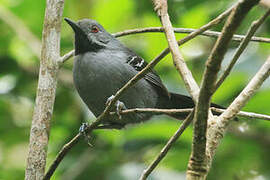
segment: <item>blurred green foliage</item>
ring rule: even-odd
[[[39,61],[27,44],[21,40],[7,24],[0,20],[0,142],[0,179],[23,179],[24,175],[25,161],[27,155],[29,134],[37,83]],[[165,116],[159,116],[145,123],[130,126],[123,130],[98,130],[93,133],[92,139],[93,148],[89,147],[85,141],[80,142],[66,157],[57,170],[53,179],[102,179],[110,180],[117,179],[137,179],[145,166],[149,164],[181,123]],[[242,119],[234,123],[220,145],[215,158],[208,179],[213,180],[270,178],[269,168],[270,164],[270,123],[265,121],[252,119]],[[92,18],[100,22],[108,31],[113,33],[127,29],[143,27],[160,26],[159,20],[152,9],[151,1],[125,0],[71,0],[65,2],[64,16],[76,20],[83,18]],[[52,122],[47,164],[50,165],[60,148],[77,133],[80,123],[94,119],[89,113],[76,93],[72,84],[71,68],[73,60],[69,60],[60,71],[57,93]],[[214,95],[213,101],[227,107],[243,88],[259,68],[269,54],[269,44],[261,43],[250,43],[249,47],[241,57],[231,75]],[[170,16],[175,27],[197,28],[206,23],[230,6],[234,2],[224,0],[218,1],[210,0],[206,1],[190,0],[170,0],[169,5]],[[150,179],[181,179],[184,175],[189,157],[192,139],[192,126],[185,131]],[[36,37],[41,38],[45,5],[45,1],[19,0],[0,0],[0,5],[9,10],[23,21]],[[199,84],[206,60],[215,39],[206,37],[198,37],[179,48],[180,49]],[[148,61],[152,59],[167,46],[164,35],[160,33],[125,36],[119,39],[133,49]],[[171,58],[169,54],[156,68],[169,90],[181,93],[186,93],[183,83],[173,66]],[[270,114],[270,82],[269,79],[244,108],[244,110],[267,114]],[[61,54],[66,53],[73,48],[73,32],[64,22],[62,27]],[[260,7],[256,7],[249,14],[239,29],[237,33],[244,34],[252,21],[259,17],[265,10]],[[269,18],[256,34],[269,37],[270,23]],[[232,43],[222,67],[227,65],[237,47],[237,43]],[[221,30],[222,25],[217,25],[214,30]],[[181,38],[186,35],[178,34],[176,38]]]

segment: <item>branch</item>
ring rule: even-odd
[[[50,128],[50,121],[52,116],[56,90],[57,80],[57,74],[59,69],[56,61],[60,56],[60,35],[62,15],[63,10],[64,2],[63,0],[47,0],[45,14],[43,31],[42,44],[40,65],[39,78],[37,90],[36,103],[34,110],[33,118],[31,127],[29,149],[26,166],[25,179],[37,179],[39,180],[43,178],[46,164],[47,150]]]
[[[179,109],[165,109],[147,108],[137,108],[133,109],[129,109],[121,111],[121,114],[125,114],[140,113],[150,113],[156,115],[166,114],[167,115],[175,115],[183,113],[188,113],[192,112],[193,108]],[[265,120],[270,121],[270,116],[268,115],[261,114],[257,113],[242,111],[241,111],[236,114],[238,117],[253,118]],[[221,109],[213,107],[211,107],[211,109],[213,112],[222,113],[226,111],[226,109]],[[110,115],[114,115],[117,113],[115,112],[111,112]]]
[[[129,109],[121,111],[120,114],[124,114],[141,113],[148,113],[158,115],[164,114],[169,115],[175,115],[185,113],[190,113],[193,109],[194,108],[178,109],[165,109],[149,108],[136,108],[132,109]],[[111,112],[110,115],[114,115],[117,113],[115,112]]]
[[[250,0],[239,1],[237,5],[232,11],[230,15],[223,28],[221,36],[217,40],[211,53],[206,63],[206,69],[205,69],[201,85],[198,102],[196,105],[194,119],[194,131],[192,147],[192,151],[188,166],[187,175],[187,179],[205,179],[209,168],[207,168],[205,154],[206,156],[206,141],[207,123],[209,115],[209,108],[212,94],[213,94],[218,72],[220,68],[223,58],[227,50],[229,42],[232,38],[233,34],[241,23],[244,18],[251,8],[258,3],[258,1]]]
[[[75,50],[71,50],[71,51],[67,53],[63,56],[58,59],[58,64],[61,65],[67,61],[69,59],[75,55]]]
[[[147,178],[151,173],[154,170],[164,157],[165,157],[172,146],[176,141],[182,134],[184,131],[189,125],[192,121],[194,113],[193,113],[194,111],[193,110],[183,122],[179,128],[169,140],[165,146],[163,148],[159,154],[149,166],[144,171],[140,178],[140,180],[146,180]]]
[[[146,33],[153,33],[155,32],[160,33],[164,32],[164,28],[162,27],[146,27],[148,28],[143,28],[133,29],[127,30],[113,34],[116,37],[120,37],[128,35]],[[197,29],[187,28],[173,28],[174,32],[177,33],[189,34],[194,32],[198,30]],[[221,34],[221,32],[213,31],[208,30],[200,34],[200,35],[209,37],[218,38]],[[251,41],[258,42],[266,43],[270,43],[270,38],[260,37],[253,36],[251,39]],[[245,37],[244,35],[233,35],[232,41],[241,42]]]
[[[257,30],[266,19],[269,16],[270,12],[270,8],[259,20],[253,21],[253,22],[246,35],[242,42],[240,44],[229,65],[226,69],[222,76],[219,79],[215,86],[214,92],[215,91],[216,91],[224,81],[230,73],[237,60],[238,60],[240,56],[247,46],[251,40],[252,37]]]
[[[240,117],[250,118],[254,118],[259,119],[270,121],[270,116],[268,115],[260,114],[251,112],[239,111],[236,115]],[[211,110],[216,111],[214,112],[222,113],[226,111],[225,109],[220,109],[212,107],[211,106]]]

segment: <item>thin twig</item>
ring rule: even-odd
[[[192,121],[194,112],[193,110],[183,122],[179,128],[169,140],[165,146],[163,148],[159,154],[152,162],[144,171],[140,178],[140,180],[146,180],[146,179],[157,166],[161,161],[167,154],[170,149],[172,146],[185,130],[189,125]]]
[[[157,115],[164,114],[168,115],[172,115],[184,113],[190,113],[193,109],[194,108],[178,109],[165,109],[147,108],[136,108],[132,109],[129,109],[121,111],[121,114],[125,114],[140,113],[149,113]],[[266,115],[252,112],[241,111],[236,114],[238,117],[253,118],[265,120],[270,121],[270,115]],[[214,112],[221,113],[225,112],[226,109],[221,109],[213,107],[211,107],[211,110]],[[111,112],[110,115],[114,115],[117,113],[115,112]]]
[[[241,43],[240,44],[229,65],[226,69],[222,75],[219,79],[215,86],[214,92],[215,91],[216,91],[224,81],[230,73],[236,62],[239,58],[242,53],[246,48],[250,41],[252,37],[257,30],[266,19],[269,16],[270,12],[270,8],[261,18],[253,22],[248,31],[245,37]]]
[[[115,102],[120,95],[124,92],[126,88],[128,88],[134,84],[146,74],[162,59],[170,52],[168,47],[164,50],[155,58],[139,73],[135,76],[123,87],[117,92],[118,96],[115,95],[115,99],[110,102],[114,101]],[[49,179],[52,175],[64,157],[71,149],[74,145],[76,145],[79,140],[81,136],[81,134],[77,134],[76,136],[61,149],[53,163],[46,174],[47,179]],[[215,25],[221,22],[230,12],[234,6],[232,7],[221,14],[216,18],[211,21],[192,33],[188,35],[184,38],[178,41],[178,45],[181,45],[187,42],[195,37],[201,33],[209,29]],[[105,117],[104,115],[105,111],[107,113],[107,106],[104,113],[100,116],[91,124],[89,125],[92,126],[87,129],[89,134],[93,129],[96,129],[100,123],[100,119],[101,120]]]
[[[210,102],[213,94],[218,72],[220,68],[223,58],[228,48],[229,43],[232,38],[234,33],[241,23],[244,18],[251,8],[257,4],[260,0],[242,0],[244,1],[239,1],[237,5],[232,11],[223,28],[221,36],[218,38],[206,63],[206,68],[204,72],[200,90],[198,102],[196,106],[194,117],[194,133],[193,137],[192,150],[190,158],[188,165],[187,175],[187,179],[194,179],[195,177],[203,179],[206,178],[207,173],[209,169],[207,168],[206,157],[207,130],[208,124]],[[212,119],[212,117],[209,118]]]
[[[265,120],[270,121],[270,115],[266,115],[257,113],[242,111],[239,111],[236,115],[236,116],[248,118],[253,118]],[[211,111],[212,110],[215,112],[222,113],[226,111],[225,109],[222,109],[211,107]]]
[[[135,108],[133,109],[129,109],[121,111],[120,115],[121,114],[125,114],[140,113],[149,113],[157,115],[164,114],[170,115],[174,115],[184,113],[190,113],[193,109],[194,108],[178,109],[165,109],[149,108]],[[117,114],[114,112],[109,113],[112,115]]]
[[[156,33],[154,32],[160,33],[164,32],[164,28],[162,27],[146,27],[148,28],[143,28],[133,29],[127,30],[113,34],[116,37],[121,37],[126,35],[130,35],[144,33]],[[194,32],[198,29],[188,28],[173,28],[174,32],[177,33],[189,34]],[[221,32],[213,31],[208,30],[200,34],[201,36],[205,36],[215,38],[219,38],[217,37],[221,35]],[[270,38],[260,37],[253,36],[250,41],[265,43],[270,43]],[[245,37],[245,35],[234,35],[232,39],[232,41],[241,42]]]
[[[75,50],[72,50],[70,51],[58,59],[58,64],[60,65],[64,63],[69,59],[74,56],[75,52]]]

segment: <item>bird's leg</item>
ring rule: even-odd
[[[82,124],[79,129],[79,133],[81,133],[85,138],[85,139],[90,147],[94,147],[93,146],[90,142],[90,137],[91,136],[87,135],[86,130],[89,125],[87,122],[86,123],[82,123]]]
[[[89,124],[86,122],[87,123],[82,123],[82,124],[79,129],[79,132],[85,135],[87,133],[85,131]]]
[[[120,120],[122,118],[121,115],[121,111],[127,109],[124,103],[118,100],[117,101],[115,104],[116,108],[116,112]],[[109,97],[106,102],[106,106],[110,105],[109,104],[115,96],[113,95]]]
[[[120,120],[121,118],[121,114],[120,114],[122,110],[123,110],[127,109],[124,104],[123,102],[119,101],[117,101],[116,104],[116,111],[119,118]]]

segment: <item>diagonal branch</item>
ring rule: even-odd
[[[226,69],[225,71],[219,79],[215,86],[214,91],[216,91],[224,81],[230,73],[237,60],[238,60],[240,56],[247,46],[251,40],[253,35],[266,19],[269,16],[270,12],[270,8],[261,18],[253,22],[246,35],[242,42],[240,44],[229,65]]]
[[[215,44],[213,49],[206,63],[206,68],[203,76],[202,83],[199,95],[198,103],[196,105],[194,119],[194,131],[192,147],[192,151],[188,166],[187,175],[187,179],[196,179],[194,178],[203,179],[206,177],[208,169],[206,165],[206,135],[208,122],[210,102],[212,94],[213,94],[218,72],[220,68],[223,58],[227,50],[229,42],[232,38],[233,34],[241,23],[244,18],[251,8],[258,3],[258,1],[250,0],[243,0],[238,3],[231,13],[222,30],[222,35],[218,39]]]
[[[71,51],[67,53],[58,59],[58,63],[60,66],[64,63],[69,59],[75,55],[75,50],[71,50]]]

